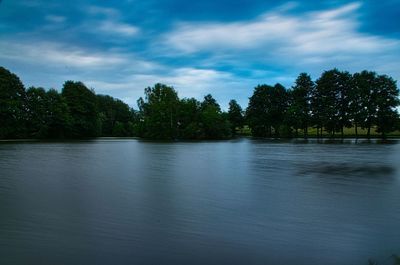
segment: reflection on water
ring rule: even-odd
[[[299,174],[317,174],[338,176],[347,177],[347,176],[352,177],[358,176],[361,177],[367,177],[392,176],[395,172],[395,167],[388,165],[361,164],[341,163],[336,163],[329,162],[321,164],[318,163],[305,165],[300,167]]]
[[[399,173],[400,145],[393,141],[389,144],[346,141],[339,142],[308,140],[243,140],[190,143],[161,143],[115,139],[61,143],[0,143],[0,264],[309,264],[365,264],[370,256],[382,261],[394,253],[400,253],[400,178]]]

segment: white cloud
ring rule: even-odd
[[[9,59],[17,61],[22,61],[26,63],[43,64],[58,64],[66,67],[89,68],[100,68],[113,66],[123,64],[126,60],[123,55],[103,52],[90,52],[82,48],[64,44],[51,42],[37,42],[33,45],[10,40],[7,41],[0,41],[0,49],[7,52],[0,54],[0,58]]]
[[[189,68],[165,69],[163,73],[150,73],[144,74],[138,73],[134,73],[127,75],[120,79],[109,79],[104,81],[100,81],[96,79],[84,80],[84,83],[94,88],[97,93],[110,93],[116,97],[123,98],[132,106],[136,106],[136,100],[143,95],[145,87],[153,86],[156,83],[163,83],[174,87],[178,92],[180,97],[194,97],[200,100],[207,94],[210,93],[218,100],[223,107],[227,106],[229,99],[225,96],[229,94],[233,98],[239,98],[239,103],[241,100],[238,96],[243,93],[243,89],[248,89],[247,83],[227,72],[218,71],[211,69],[200,69],[187,67]],[[247,97],[241,104],[247,104]],[[253,79],[254,85],[257,83]]]
[[[96,6],[90,6],[87,8],[87,12],[89,15],[89,19],[83,24],[82,28],[89,32],[100,34],[119,36],[124,38],[129,37],[136,36],[140,30],[137,26],[122,22],[122,16],[119,10],[112,8],[108,8]]]
[[[50,22],[53,23],[61,23],[65,22],[66,18],[64,16],[54,15],[49,15],[45,16],[45,19]]]
[[[107,20],[100,22],[97,26],[97,28],[102,32],[109,34],[115,35],[119,35],[125,37],[129,37],[134,36],[139,32],[139,28],[135,26],[125,23],[118,22],[111,20]]]
[[[208,52],[236,56],[242,52],[252,53],[265,58],[298,59],[307,60],[308,56],[322,57],[334,54],[374,54],[385,51],[398,49],[400,44],[398,40],[358,32],[359,25],[356,14],[361,5],[357,2],[327,11],[310,12],[299,15],[285,14],[285,8],[266,13],[254,20],[246,21],[225,23],[215,22],[204,23],[182,22],[176,25],[175,29],[163,36],[163,41],[172,49],[178,52],[189,54],[200,52]],[[293,3],[287,8],[292,8]]]
[[[86,10],[88,14],[93,15],[101,15],[109,17],[116,17],[120,16],[120,14],[118,10],[113,8],[109,8],[97,6],[88,6],[90,7],[86,7],[85,11]]]

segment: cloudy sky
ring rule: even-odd
[[[368,69],[400,79],[400,0],[388,0],[346,1],[342,0],[306,1],[224,0],[189,1],[185,0],[121,0],[117,1],[95,0],[52,1],[48,0],[0,0],[0,64],[18,75],[26,86],[37,86],[60,89],[65,80],[78,80],[95,89],[96,93],[108,94],[121,99],[135,108],[137,98],[143,95],[144,88],[159,82],[174,86],[181,97],[195,97],[199,99],[210,92],[226,110],[228,100],[234,98],[245,107],[254,87],[258,84],[274,84],[278,82],[287,87],[291,87],[299,72],[308,72],[315,79],[324,71],[335,67],[352,72]]]

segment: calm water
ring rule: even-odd
[[[400,143],[380,144],[372,143],[334,143],[261,141],[243,139],[235,141],[190,143],[155,143],[132,140],[101,140],[66,143],[0,143],[0,264],[72,264],[296,264],[347,265],[366,264],[369,257],[373,257],[383,264],[391,264],[390,255],[394,253],[400,254]]]

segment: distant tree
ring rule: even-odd
[[[326,130],[334,136],[336,131],[340,131],[343,138],[343,128],[351,125],[350,120],[350,97],[351,75],[347,72],[341,72],[337,69],[333,69],[322,73],[321,77],[316,81],[317,85],[316,87],[319,105],[316,112],[319,116],[319,124],[324,126]]]
[[[400,103],[399,98],[399,90],[397,87],[396,83],[392,78],[385,75],[381,75],[377,77],[377,89],[376,94],[378,95],[376,98],[376,107],[377,105],[376,114],[376,118],[377,132],[381,133],[382,138],[386,138],[387,133],[395,130],[399,115],[396,109]]]
[[[303,129],[303,134],[306,139],[308,135],[308,128],[311,124],[311,99],[314,88],[315,85],[310,76],[306,73],[301,73],[297,78],[291,92],[291,97],[292,101],[290,105],[290,114],[292,117],[292,123],[294,123],[296,129],[299,128]]]
[[[145,89],[145,99],[139,98],[138,102],[142,125],[141,133],[143,137],[157,139],[173,139],[177,138],[178,126],[178,118],[177,116],[179,103],[179,99],[176,91],[171,87],[161,84],[157,84],[153,87],[149,87]]]
[[[98,112],[100,117],[101,127],[101,136],[133,136],[133,130],[132,126],[136,123],[135,114],[128,105],[120,100],[107,95],[97,95]]]
[[[270,101],[269,97],[270,92],[268,92],[274,88],[268,85],[258,85],[254,90],[253,95],[249,98],[249,102],[248,106],[246,110],[246,116],[248,124],[251,129],[253,136],[259,137],[263,137],[272,136],[270,116],[269,115],[269,109]]]
[[[336,86],[335,87],[336,107],[338,111],[337,115],[338,117],[338,123],[337,127],[341,133],[341,137],[344,138],[344,127],[352,127],[351,118],[351,107],[350,103],[351,99],[352,79],[352,75],[346,71],[342,71],[338,73]]]
[[[201,112],[200,115],[200,125],[204,134],[203,138],[210,139],[223,139],[231,137],[231,124],[229,123],[227,115],[222,113],[219,105],[213,97],[209,93],[204,99],[200,107]]]
[[[361,71],[363,72],[354,74],[353,79],[354,89],[354,93],[352,97],[353,101],[353,106],[352,111],[355,121],[363,128],[367,128],[367,137],[370,138],[371,133],[371,129],[376,119],[377,104],[378,92],[377,74],[375,72],[365,71]]]
[[[188,139],[200,139],[204,137],[204,132],[202,126],[200,126],[200,118],[201,112],[200,107],[201,103],[197,100],[193,98],[185,98],[180,100],[178,113],[179,138]]]
[[[47,119],[47,107],[48,109],[47,95],[46,91],[42,88],[30,87],[26,92],[26,107],[27,129],[27,133],[28,137],[39,138],[45,138],[47,135],[48,126]]]
[[[212,96],[213,95],[209,94],[207,95],[206,95],[201,103],[200,108],[202,110],[210,106],[216,107],[214,108],[220,111],[221,110],[220,106],[217,102]]]
[[[66,101],[57,90],[53,89],[49,89],[46,94],[46,116],[47,132],[46,137],[51,138],[63,138],[67,137],[71,127],[72,121],[67,103]]]
[[[24,86],[20,80],[18,76],[12,73],[4,67],[0,67],[0,134],[0,138],[19,138],[24,136],[25,132],[25,123],[26,119],[25,114],[25,90]]]
[[[239,128],[239,129],[243,127],[244,123],[244,120],[243,111],[241,107],[237,102],[237,101],[232,99],[229,103],[228,118],[229,122],[230,122],[232,127],[231,128],[233,134],[236,134],[236,129]]]
[[[100,123],[97,110],[97,101],[95,93],[91,90],[86,87],[82,82],[66,81],[64,84],[62,91],[62,96],[64,97],[69,109],[71,117],[71,129],[69,133],[70,137],[93,137],[99,134],[100,127]]]
[[[286,112],[288,108],[288,94],[285,88],[279,84],[274,85],[276,86],[260,85],[256,87],[253,94],[250,98],[249,105],[246,111],[248,122],[254,136],[263,137],[267,136],[271,137],[274,129],[275,138],[280,136],[280,130],[284,123]]]

